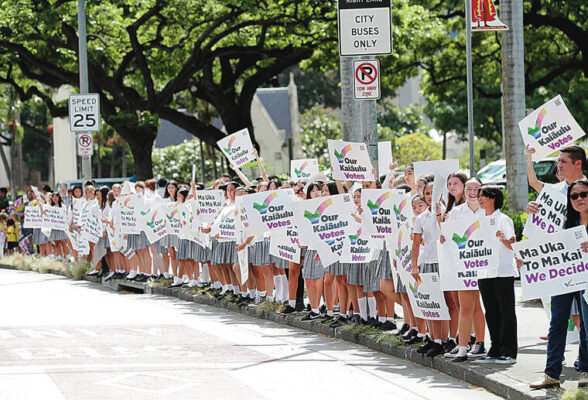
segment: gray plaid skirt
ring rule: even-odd
[[[67,238],[67,236],[65,232],[61,230],[58,230],[52,229],[50,234],[50,238],[48,238],[52,241],[66,240]]]
[[[377,274],[378,270],[379,262],[378,258],[364,265],[363,272],[364,273],[363,280],[363,288],[364,292],[369,293],[376,292],[380,290],[380,279]]]
[[[391,264],[388,250],[384,248],[380,253],[378,268],[377,273],[377,277],[381,279],[393,279],[392,265]]]
[[[173,247],[177,249],[178,249],[179,245],[179,240],[178,235],[172,234],[167,234],[167,235],[160,239],[158,243],[160,245],[164,247]]]
[[[353,285],[364,285],[364,274],[363,270],[367,267],[367,263],[349,263],[346,271],[347,279],[348,284]]]
[[[317,250],[307,250],[305,256],[303,264],[302,273],[304,279],[320,279],[324,277],[325,270],[321,261],[314,258],[317,254]]]
[[[271,262],[274,263],[276,268],[281,269],[288,269],[289,267],[289,261],[285,259],[271,255],[270,258]]]
[[[33,229],[32,240],[32,244],[35,245],[41,245],[45,244],[49,242],[49,238],[45,235],[42,233],[40,228],[35,228]]]
[[[265,238],[266,239],[256,242],[254,242],[250,249],[249,255],[250,253],[249,259],[250,263],[254,266],[265,266],[271,264],[271,259],[269,251],[270,249],[270,244],[269,239]]]
[[[200,262],[207,262],[211,260],[211,256],[212,252],[210,248],[208,247],[204,247],[197,243],[194,243],[195,247],[194,260]]]
[[[221,242],[214,240],[213,243],[211,259],[211,265],[233,264],[238,263],[238,260],[236,246],[237,248],[236,241]]]
[[[189,240],[185,239],[179,239],[178,246],[177,259],[180,260],[193,260],[193,258],[195,251],[195,243]]]
[[[402,282],[400,278],[401,277],[398,277],[396,283],[395,292],[398,293],[407,293],[406,287],[405,286]]]
[[[428,263],[423,263],[423,264],[420,271],[422,273],[439,273],[439,264],[437,263],[432,263],[426,264]]]
[[[128,234],[127,239],[127,246],[129,249],[138,250],[148,248],[150,245],[149,241],[146,235],[143,231],[139,234]]]
[[[98,246],[104,246],[105,249],[109,249],[110,247],[110,242],[107,234],[105,237],[101,237],[98,242],[97,245]]]
[[[335,276],[339,276],[346,275],[346,272],[350,264],[340,263],[341,262],[336,262],[325,269],[325,272],[329,273]]]

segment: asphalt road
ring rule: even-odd
[[[0,400],[105,399],[270,399],[274,400],[330,398],[335,399],[466,399],[471,400],[497,398],[490,393],[429,369],[349,343],[210,307],[164,297],[118,293],[84,282],[75,282],[61,277],[0,269]]]

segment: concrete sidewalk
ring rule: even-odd
[[[541,377],[545,364],[547,342],[539,337],[546,335],[548,330],[548,320],[541,303],[525,303],[517,302],[519,353],[517,364],[507,366],[493,365],[479,365],[470,361],[458,364],[451,363],[449,359],[438,357],[433,360],[415,352],[418,347],[400,345],[394,336],[386,333],[362,334],[359,330],[348,327],[330,328],[319,321],[300,321],[300,315],[284,315],[279,313],[246,306],[239,306],[234,303],[216,299],[206,294],[197,293],[196,289],[178,288],[152,288],[146,284],[114,279],[103,283],[100,278],[84,277],[87,281],[107,286],[115,290],[131,290],[143,293],[150,293],[179,298],[183,300],[218,307],[311,331],[316,333],[354,342],[378,351],[415,362],[478,386],[483,387],[500,396],[512,399],[557,399],[562,392],[557,390],[545,390],[531,391],[527,385]],[[578,344],[569,344],[566,348],[564,367],[561,378],[563,389],[572,389],[577,387],[578,373],[572,368],[578,354]],[[520,287],[516,287],[517,299],[521,298]],[[486,348],[490,345],[489,337],[486,333]]]

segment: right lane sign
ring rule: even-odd
[[[380,97],[380,67],[379,60],[370,59],[372,60],[362,60],[354,61],[354,98],[357,100],[378,100]]]
[[[338,0],[339,54],[345,56],[388,54],[392,54],[391,15],[390,0]]]

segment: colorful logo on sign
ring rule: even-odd
[[[129,198],[128,196],[124,201],[124,203],[123,201],[124,206],[128,206],[131,200],[130,196]]]
[[[542,122],[547,113],[546,109],[542,109],[538,115],[537,117],[536,124],[534,128],[529,127],[528,130],[528,134],[532,136],[536,139],[537,139],[541,136],[541,132]]]
[[[317,224],[319,221],[321,216],[325,210],[327,208],[333,204],[333,203],[332,199],[327,199],[319,205],[319,206],[315,211],[314,213],[311,212],[307,210],[305,210],[304,215],[304,217],[310,220],[311,224]]]
[[[351,245],[356,245],[357,241],[361,234],[361,228],[360,228],[355,235],[349,235],[349,237]]]
[[[337,159],[339,163],[343,163],[345,157],[348,152],[351,151],[352,147],[350,144],[347,144],[340,152],[335,149],[334,152],[334,154]]]
[[[172,214],[166,214],[167,219],[168,219],[170,223],[171,221],[172,223],[173,219],[177,213],[177,209],[175,209],[170,213]]]
[[[407,204],[407,199],[404,199],[398,206],[394,205],[393,208],[393,210],[396,216],[397,221],[398,221],[402,222],[406,220],[406,217],[402,215],[402,211]]]
[[[152,216],[151,221],[146,221],[146,225],[151,228],[153,228],[155,224],[155,220],[158,214],[158,212],[159,211],[155,210]]]
[[[460,249],[464,249],[469,238],[470,238],[474,231],[480,228],[480,221],[477,221],[470,225],[464,233],[463,236],[460,236],[456,233],[453,234],[452,240],[457,244],[459,250]]]
[[[300,169],[296,168],[294,169],[295,173],[299,179],[302,175],[302,173],[307,166],[308,166],[308,162],[304,162],[300,167]]]
[[[227,144],[227,148],[226,146],[224,150],[225,150],[227,154],[231,155],[232,151],[232,146],[235,140],[235,138],[234,136],[230,138]]]
[[[274,199],[278,197],[278,193],[274,192],[267,197],[266,198],[262,204],[261,204],[254,202],[253,206],[261,215],[265,215],[270,204]]]
[[[571,280],[566,283],[564,283],[564,286],[568,287],[572,286],[573,280],[574,279],[569,279]]]
[[[395,251],[397,257],[399,257],[402,251],[402,238],[403,234],[402,231],[399,231],[398,240],[398,247]]]
[[[379,209],[383,203],[383,202],[389,198],[389,192],[386,192],[379,197],[375,203],[371,201],[371,198],[367,203],[368,207],[373,215],[377,215]]]
[[[415,283],[414,287],[411,281],[409,284],[409,287],[415,298],[418,298],[418,290],[419,286],[423,283],[422,278],[419,274],[415,280],[416,283]]]

